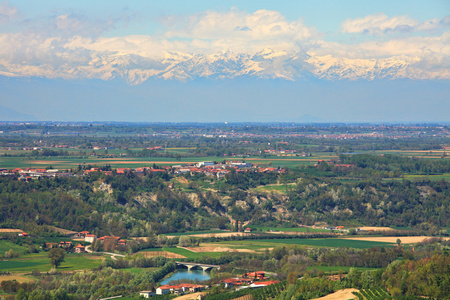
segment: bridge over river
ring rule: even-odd
[[[220,266],[218,265],[203,264],[199,263],[183,262],[176,261],[177,266],[184,266],[188,268],[188,270],[191,270],[192,268],[199,267],[203,269],[203,271],[206,271],[210,269],[215,268],[220,269]]]

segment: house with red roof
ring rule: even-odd
[[[85,249],[85,247],[80,244],[78,244],[78,245],[74,247],[75,254],[76,253],[82,253],[86,252]]]

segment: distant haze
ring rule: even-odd
[[[162,121],[236,122],[243,121],[334,122],[433,122],[450,120],[450,2],[443,0],[420,1],[416,0],[381,1],[330,0],[308,1],[215,1],[133,1],[129,3],[97,1],[90,3],[79,1],[0,1],[0,120],[131,121],[157,122]]]
[[[2,99],[6,100],[10,108],[18,112],[34,116],[34,120],[81,121],[128,121],[151,122],[268,122],[272,121],[293,122],[434,122],[449,121],[450,111],[450,86],[448,81],[383,80],[379,81],[333,81],[309,80],[294,82],[279,80],[202,80],[183,82],[159,80],[151,80],[137,86],[130,86],[121,80],[107,81],[28,79],[8,79],[5,85],[5,79],[0,80],[2,86]],[[11,116],[17,120],[24,120],[25,116],[18,114]]]

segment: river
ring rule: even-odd
[[[205,272],[202,270],[193,270],[181,269],[177,269],[172,276],[166,279],[161,282],[162,285],[168,284],[171,280],[177,280],[182,279],[197,280],[201,281],[210,279],[210,275],[209,272]]]

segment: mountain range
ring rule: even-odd
[[[402,56],[374,59],[357,59],[337,57],[329,55],[320,56],[310,53],[279,51],[265,49],[252,54],[223,51],[213,54],[191,54],[179,52],[166,52],[160,58],[151,58],[135,54],[111,52],[91,52],[85,61],[76,63],[42,64],[30,66],[16,63],[12,64],[4,60],[0,60],[0,75],[11,77],[38,77],[72,79],[93,78],[105,80],[116,78],[123,78],[129,85],[137,85],[151,78],[167,79],[184,81],[198,78],[221,79],[229,79],[243,77],[252,77],[268,79],[279,78],[292,81],[308,78],[320,78],[330,80],[339,80],[344,79],[351,80],[398,79],[402,78],[413,79],[450,79],[450,73],[441,71],[426,71],[415,66],[422,61],[417,57]]]

